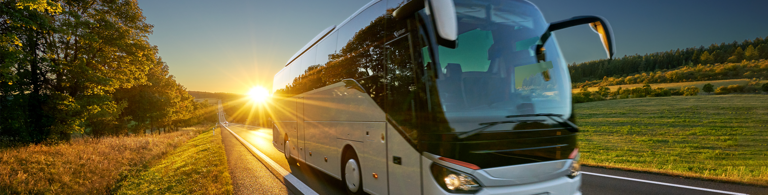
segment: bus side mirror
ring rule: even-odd
[[[597,33],[600,37],[609,59],[612,59],[615,53],[615,46],[613,42],[613,35],[612,30],[608,22],[604,18],[597,16],[579,16],[568,19],[551,23],[549,27],[540,40],[540,46],[547,40],[551,33],[551,32],[579,25],[585,24],[589,24],[593,31]]]
[[[409,17],[418,11],[424,8],[428,9],[427,14],[428,12],[433,21],[437,36],[437,41],[439,45],[449,48],[456,48],[457,44],[456,42],[458,35],[458,27],[455,6],[451,0],[412,0],[393,11],[393,16],[397,19],[404,19]]]

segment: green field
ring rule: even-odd
[[[716,88],[722,86],[736,85],[740,85],[744,86],[749,83],[749,79],[732,79],[728,80],[724,80],[702,81],[686,82],[674,83],[664,83],[650,84],[652,88],[661,87],[671,89],[679,89],[683,87],[694,86],[700,89],[702,89],[705,84],[710,83]],[[606,86],[612,90],[610,91],[615,91],[618,87],[622,87],[624,89],[632,88],[637,87],[641,87],[645,84],[630,84],[628,85],[624,85]],[[590,87],[588,91],[597,91],[598,87]],[[579,92],[580,89],[573,88],[571,92]],[[702,90],[700,90],[700,95],[707,94]],[[764,83],[768,82],[768,80],[764,80],[759,83]]]
[[[768,186],[768,119],[768,95],[710,95],[706,96],[682,96],[647,98],[613,100],[575,104],[575,111],[577,115],[577,124],[581,127],[580,142],[582,161],[584,165],[653,172],[680,176],[746,183]]]

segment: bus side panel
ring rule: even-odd
[[[320,169],[332,176],[341,179],[340,164],[341,152],[342,146],[337,145],[338,132],[336,130],[339,122],[319,121],[305,121],[306,139],[305,145],[308,151],[313,154],[307,156],[307,163]]]
[[[388,124],[387,129],[387,137],[388,141],[387,148],[387,157],[389,184],[390,194],[421,194],[421,175],[420,162],[421,156],[397,131]],[[394,158],[399,158],[399,165],[394,162]]]
[[[282,152],[284,152],[283,150],[285,142],[285,134],[288,134],[293,131],[295,123],[295,118],[292,113],[295,112],[296,103],[289,98],[281,98],[274,98],[273,100],[274,106],[270,108],[274,124],[278,130],[272,132],[279,135],[274,136],[279,139],[274,140],[276,148]]]
[[[387,138],[385,134],[386,132],[386,122],[370,122],[368,123],[361,123],[359,127],[354,128],[355,131],[365,131],[365,136],[363,146],[358,152],[358,156],[361,164],[362,164],[361,169],[364,187],[364,190],[372,194],[387,194],[388,188],[387,184],[388,180],[387,174],[386,149],[386,144]],[[373,108],[371,109],[381,110],[377,108]]]

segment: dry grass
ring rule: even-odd
[[[116,194],[233,194],[233,188],[223,144],[221,141],[221,130],[219,129],[215,136],[211,130],[203,133],[176,149],[161,161],[140,174],[137,174],[128,178],[123,182],[118,184],[115,190]]]
[[[120,177],[121,173],[144,166],[149,162],[163,156],[199,133],[191,131],[179,131],[179,132],[157,135],[115,137],[95,139],[89,138],[75,139],[68,143],[50,146],[44,145],[33,145],[22,147],[17,147],[0,150],[0,194],[108,194]]]

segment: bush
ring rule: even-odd
[[[573,103],[580,103],[589,102],[592,100],[588,97],[590,96],[584,96],[584,93],[586,92],[580,92],[576,93],[573,93],[572,98]]]
[[[740,93],[744,91],[744,86],[738,85],[730,85],[726,88],[728,89],[730,93]]]
[[[671,89],[670,91],[672,96],[682,96],[684,94],[682,90],[678,89]]]
[[[683,90],[684,96],[694,96],[698,95],[699,91],[699,89],[698,88],[694,86],[689,86],[691,87],[685,87]]]
[[[762,91],[767,92],[768,92],[768,83],[764,83],[761,87]]]
[[[715,91],[715,94],[720,95],[727,94],[731,93],[728,88],[729,87],[723,86],[718,87]]]
[[[748,85],[744,87],[743,92],[746,93],[760,93],[760,88],[755,85]]]

